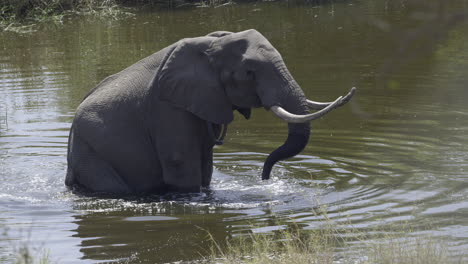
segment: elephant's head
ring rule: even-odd
[[[273,112],[288,122],[288,136],[286,142],[271,153],[265,162],[261,179],[268,179],[272,167],[277,161],[291,157],[301,152],[309,141],[310,129],[309,121],[317,118],[348,101],[353,94],[354,89],[344,98],[340,97],[333,103],[318,103],[307,100],[302,90],[290,74],[280,54],[269,42],[265,37],[255,30],[248,30],[237,33],[225,32],[215,32],[203,37],[191,38],[180,40],[168,56],[158,75],[158,96],[163,100],[168,101],[191,112],[200,118],[216,124],[229,124],[233,119],[233,109],[239,109],[248,118],[252,107],[262,107]],[[308,108],[323,109],[310,115]]]

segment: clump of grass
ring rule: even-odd
[[[257,264],[278,264],[283,263],[300,264],[304,263],[317,264],[324,264],[333,263],[336,238],[333,234],[334,230],[331,226],[326,226],[322,229],[304,232],[298,226],[294,225],[287,229],[274,232],[269,234],[253,233],[237,236],[226,241],[224,245],[221,245],[208,235],[212,244],[209,256],[204,261],[208,263],[219,263],[232,264],[236,263]]]
[[[462,264],[462,260],[450,254],[447,244],[429,235],[422,235],[411,237],[403,237],[392,235],[385,235],[385,236],[369,244],[367,250],[368,259],[365,263],[387,264],[402,263],[421,264],[458,263]]]
[[[17,241],[11,238],[8,234],[8,228],[4,227],[2,232],[0,235],[0,240],[8,241],[11,247],[11,253],[9,257],[5,257],[2,259],[0,259],[0,262],[19,264],[48,264],[53,263],[50,258],[49,251],[39,247],[33,245],[30,238],[30,233],[25,240]]]
[[[333,253],[334,246],[332,242],[328,241],[327,237],[319,232],[310,233],[306,236],[295,233],[291,233],[284,231],[273,236],[261,235],[251,235],[243,242],[241,238],[235,242],[228,243],[229,253],[222,254],[222,259],[226,259],[226,263],[238,263],[238,259],[246,263],[293,263],[297,264],[304,263],[322,263],[324,264],[333,262],[334,251]],[[249,241],[253,242],[253,245],[248,242]]]
[[[247,234],[228,239],[224,245],[219,244],[209,235],[210,240],[212,244],[209,256],[204,259],[204,263],[217,263],[232,264],[236,263],[255,264],[279,263],[290,264],[308,263],[313,264],[349,263],[362,264],[399,264],[403,263],[420,264],[449,264],[462,263],[462,260],[451,255],[446,244],[429,235],[421,235],[408,238],[400,236],[409,229],[403,225],[397,233],[386,234],[369,242],[363,241],[364,245],[361,254],[356,256],[344,255],[340,252],[347,251],[345,247],[350,247],[343,238],[349,235],[349,231],[341,230],[326,222],[321,230],[303,230],[296,227],[268,234]]]
[[[45,250],[44,250],[38,254],[26,244],[22,244],[20,247],[15,250],[15,254],[14,261],[15,264],[46,264],[53,263],[50,261],[49,252]]]

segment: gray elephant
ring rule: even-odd
[[[68,147],[68,168],[65,182],[67,186],[92,192],[118,194],[141,194],[160,193],[170,191],[197,192],[211,183],[213,146],[222,142],[228,124],[233,120],[233,111],[238,111],[248,119],[251,108],[264,107],[288,122],[288,136],[286,142],[270,154],[265,162],[262,174],[262,179],[268,179],[273,166],[277,161],[291,157],[302,151],[308,142],[310,131],[309,122],[346,103],[354,93],[354,88],[344,97],[340,97],[333,102],[321,103],[308,100],[287,69],[278,51],[256,29],[235,33],[220,31],[200,37],[183,39],[142,60],[118,73],[108,77],[91,90],[78,107],[70,132]],[[321,110],[310,114],[309,109]]]

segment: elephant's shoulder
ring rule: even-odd
[[[94,94],[99,88],[104,87],[109,84],[111,83],[119,77],[119,75],[118,74],[114,74],[107,77],[103,80],[86,94],[82,101],[82,103],[92,94]]]

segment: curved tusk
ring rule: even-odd
[[[317,112],[309,114],[303,115],[299,115],[293,114],[287,111],[281,107],[276,105],[271,107],[272,112],[276,114],[277,116],[286,121],[289,123],[303,123],[311,121],[321,117],[326,114],[332,110],[339,105],[343,97],[341,96],[331,103],[323,109]]]
[[[306,99],[307,105],[310,109],[319,110],[323,109],[332,103],[334,102],[319,102],[313,101]],[[341,101],[337,106],[338,107],[343,105],[347,103],[355,93],[356,89],[355,87],[352,87],[350,91],[343,97]]]
[[[320,110],[326,107],[332,103],[333,102],[320,102],[312,101],[307,99],[306,102],[307,102],[307,106],[311,109],[318,110]]]

